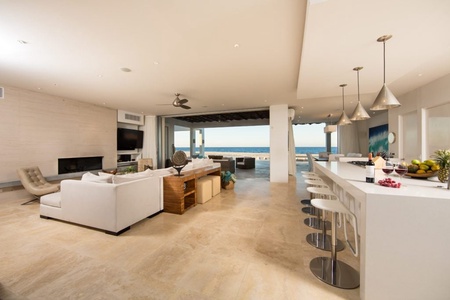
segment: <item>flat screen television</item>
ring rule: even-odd
[[[143,136],[144,132],[139,130],[130,129],[124,128],[118,128],[117,133],[117,150],[133,150],[137,148],[142,148],[143,146]]]

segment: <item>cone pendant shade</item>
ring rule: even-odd
[[[352,124],[351,120],[349,118],[344,111],[343,111],[341,116],[338,122],[337,121],[337,125],[341,126],[346,125]]]
[[[387,83],[384,83],[382,88],[376,98],[370,110],[384,110],[394,108],[401,106],[399,102],[393,94],[388,88],[386,84]]]
[[[358,98],[358,103],[350,119],[350,120],[354,121],[365,120],[371,118],[361,104],[360,99],[359,80],[359,71],[364,68],[362,67],[356,67],[352,70],[357,71],[357,78]]]
[[[359,101],[358,103],[350,119],[350,120],[354,121],[365,120],[370,118],[370,117]]]
[[[344,93],[344,87],[348,85],[346,84],[341,84],[340,86],[342,89],[342,106],[343,106],[342,110],[343,110],[340,118],[338,122],[337,123],[338,126],[348,125],[352,123],[350,119],[348,117],[345,112]]]
[[[390,39],[393,35],[383,35],[376,40],[379,42],[383,42],[383,85],[370,110],[385,110],[401,106],[400,102],[396,98],[386,85],[385,74],[386,67],[385,66],[385,45],[386,41]]]

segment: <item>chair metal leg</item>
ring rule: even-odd
[[[26,205],[37,200],[39,201],[40,199],[40,197],[37,197],[36,195],[36,197],[28,201],[21,204],[22,205]]]

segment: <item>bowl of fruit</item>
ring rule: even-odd
[[[404,175],[412,177],[413,178],[420,178],[425,179],[430,177],[437,176],[437,172],[440,168],[438,164],[433,160],[429,159],[422,162],[421,161],[417,159],[413,159],[409,165],[408,166],[408,172]]]

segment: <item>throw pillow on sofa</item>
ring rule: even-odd
[[[81,181],[95,182],[98,183],[111,183],[112,181],[112,176],[99,176],[94,174],[90,172],[87,172],[82,175]]]
[[[110,183],[114,182],[113,181],[113,177],[114,175],[109,173],[101,172],[99,170],[98,175],[102,177],[106,177],[107,178],[107,182]]]

